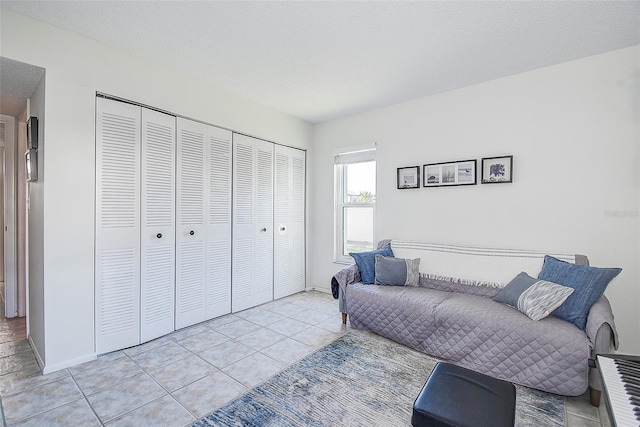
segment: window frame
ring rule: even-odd
[[[334,263],[345,264],[353,264],[354,260],[351,256],[342,254],[345,243],[345,232],[344,221],[346,208],[372,208],[373,212],[373,226],[372,233],[374,250],[376,242],[376,229],[375,225],[376,213],[376,203],[375,199],[372,203],[357,203],[345,202],[346,197],[345,192],[347,190],[345,184],[345,165],[369,162],[376,162],[376,201],[377,199],[377,168],[376,151],[375,146],[366,146],[354,147],[350,149],[344,149],[334,155],[334,181],[335,185],[334,192],[334,255],[333,259]]]

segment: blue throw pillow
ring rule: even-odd
[[[378,254],[389,257],[394,257],[390,244],[388,244],[380,249],[366,252],[352,253],[348,254],[353,257],[361,273],[362,281],[363,284],[373,284],[375,279],[375,255]]]
[[[540,273],[538,279],[549,281],[573,288],[575,290],[564,303],[552,313],[552,315],[574,324],[580,329],[585,330],[587,317],[591,306],[600,299],[609,283],[621,272],[621,268],[600,268],[574,264],[562,261],[547,255]]]

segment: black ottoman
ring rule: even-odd
[[[515,387],[511,383],[493,378],[470,370],[447,363],[439,362],[434,369],[415,401],[413,407],[412,426],[447,427],[492,427],[513,426],[515,419],[515,402],[516,394]]]

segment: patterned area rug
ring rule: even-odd
[[[410,426],[413,402],[427,379],[437,360],[409,348],[373,334],[352,331],[332,343],[303,359],[197,422],[193,426],[372,426]],[[517,386],[516,426],[565,426],[564,398],[524,387]]]

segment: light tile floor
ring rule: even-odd
[[[0,395],[3,413],[0,422],[1,426],[121,426],[142,425],[175,426],[188,425],[236,397],[305,356],[331,342],[351,328],[342,325],[335,300],[328,294],[312,291],[298,294],[235,314],[231,314],[187,328],[138,346],[100,356],[97,360],[42,376],[25,336],[24,319],[4,319],[4,311],[0,312]],[[586,396],[566,399],[568,427],[592,427],[610,426],[603,404],[599,409],[591,406]]]

